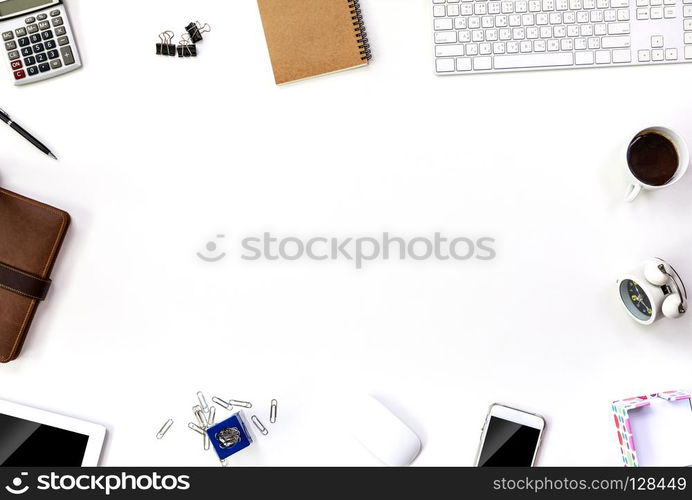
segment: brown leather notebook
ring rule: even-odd
[[[258,4],[273,68],[276,83],[281,84],[334,72],[367,65],[371,57],[370,49],[358,0],[258,0]]]
[[[0,188],[0,363],[6,363],[18,357],[39,303],[45,299],[51,284],[50,275],[69,225],[70,219],[68,213]]]

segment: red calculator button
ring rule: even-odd
[[[17,81],[26,77],[26,75],[24,70],[19,70],[14,72],[14,76]]]
[[[23,67],[23,65],[22,61],[18,61],[13,61],[11,64],[13,70],[15,70],[19,69]]]

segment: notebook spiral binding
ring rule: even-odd
[[[366,61],[370,61],[372,58],[371,50],[360,6],[359,0],[347,0],[348,2],[355,32],[362,60]]]

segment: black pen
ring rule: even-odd
[[[57,158],[48,148],[19,125],[10,118],[10,117],[4,110],[0,109],[0,119],[8,125],[38,149],[47,155],[56,160]]]

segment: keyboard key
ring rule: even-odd
[[[650,18],[653,19],[662,19],[663,17],[663,8],[661,7],[652,7],[650,13]]]
[[[629,36],[614,36],[612,37],[606,37],[602,38],[601,43],[601,47],[605,49],[612,48],[621,48],[630,47],[631,44]]]
[[[14,38],[14,32],[12,31],[8,31],[3,33],[2,32],[2,37],[3,41],[7,41],[15,39]]]
[[[46,63],[43,63],[38,66],[40,72],[43,73],[50,71],[50,64]]]
[[[27,26],[27,33],[32,34],[37,33],[39,30],[38,25],[34,24],[30,24],[32,25]]]
[[[630,23],[612,23],[608,25],[608,34],[611,35],[630,34]]]
[[[685,5],[683,8],[683,14],[685,18],[687,18],[692,17],[692,5]]]
[[[26,57],[24,60],[25,65],[28,66],[32,66],[36,64],[36,60],[35,57],[31,56],[30,57]]]
[[[59,52],[56,50],[51,50],[47,52],[48,59],[55,59],[59,57]]]
[[[473,66],[474,70],[490,70],[492,67],[492,57],[475,57],[473,61]]]
[[[638,9],[637,10],[637,20],[648,20],[649,18],[649,9],[647,8],[640,8]]]
[[[11,68],[14,70],[21,69],[23,66],[23,64],[21,60],[16,60],[11,62]]]
[[[638,58],[639,62],[649,62],[651,59],[651,55],[649,50],[639,50],[638,53]]]
[[[631,51],[628,49],[617,49],[612,51],[612,63],[627,63],[631,62]]]
[[[452,72],[455,70],[455,59],[445,58],[447,59],[436,59],[436,69],[437,73]]]
[[[47,14],[43,13],[41,13],[36,16],[39,21],[45,21],[47,18],[48,17]]]
[[[20,38],[18,41],[19,46],[21,47],[25,47],[29,45],[31,43],[28,37],[23,37],[25,38]]]
[[[30,47],[26,47],[21,50],[21,53],[24,58],[25,57],[33,55],[33,51]]]
[[[452,19],[446,18],[444,19],[435,19],[434,22],[434,28],[436,31],[445,30],[449,30],[453,29],[454,24]]]
[[[67,32],[65,27],[63,26],[55,28],[55,32],[56,36],[62,36],[66,35]]]
[[[596,52],[596,63],[599,64],[607,64],[611,63],[611,54],[609,50],[604,50],[606,51],[601,50]]]
[[[629,0],[611,0],[610,4],[611,8],[622,8],[629,7]]]
[[[664,37],[659,35],[657,35],[651,37],[651,47],[654,48],[662,48],[664,45]]]
[[[48,59],[47,54],[43,53],[41,53],[36,55],[36,59],[37,63],[43,63],[47,61]]]
[[[41,43],[39,43],[32,46],[34,53],[39,53],[44,51],[45,50],[45,46]]]
[[[652,60],[655,61],[663,61],[664,59],[664,51],[661,49],[653,49],[652,52]]]
[[[684,30],[687,31],[692,31],[692,19],[685,19],[684,22]]]
[[[28,24],[32,24],[36,22],[36,21],[35,17],[28,17],[25,19],[25,23]]]
[[[42,36],[43,40],[48,40],[53,38],[54,37],[53,32],[49,30],[42,33]]]
[[[48,50],[55,49],[57,46],[56,42],[53,40],[49,40],[45,42],[45,46],[46,50]]]
[[[446,11],[445,6],[441,5],[435,5],[433,8],[433,13],[434,17],[445,17],[446,15]]]
[[[60,49],[64,63],[67,66],[75,63],[74,55],[70,46],[65,46]]]
[[[676,17],[676,11],[674,7],[665,7],[664,10],[664,18],[668,19],[672,19]]]
[[[30,40],[32,44],[40,43],[42,39],[41,36],[42,35],[36,34],[32,35],[31,34]]]
[[[19,80],[25,78],[26,76],[26,74],[24,70],[16,70],[18,71],[14,71],[14,76],[15,80]]]
[[[34,76],[38,74],[39,72],[38,67],[34,65],[28,68],[27,69],[27,73],[29,77]]]
[[[456,32],[435,32],[435,43],[439,44],[448,43],[457,43],[457,36]]]
[[[62,17],[57,17],[52,20],[53,27],[54,26],[61,26],[65,23],[64,22]],[[456,14],[449,14],[450,16],[457,15],[458,15],[458,6],[456,6],[457,8]],[[449,6],[450,9],[453,6]]]
[[[20,58],[20,53],[17,51],[15,50],[8,53],[8,55],[9,59],[12,61]]]
[[[17,47],[17,43],[14,41],[8,41],[10,42],[5,42],[5,46],[6,50],[10,51],[11,50],[15,50]]]
[[[464,54],[463,45],[442,45],[440,46],[436,46],[435,50],[437,58],[438,57],[463,56]]]
[[[692,45],[688,45],[690,46],[685,46],[685,59],[690,60],[688,59],[692,59]]]
[[[536,67],[547,67],[570,66],[574,65],[574,59],[572,53],[546,53],[546,54],[512,55],[496,56],[494,61],[496,69],[518,69]]]
[[[673,60],[677,60],[678,58],[677,48],[670,48],[670,49],[666,49],[665,54],[665,59],[670,61]]]
[[[17,37],[23,37],[27,35],[27,33],[26,28],[22,27],[15,30],[15,33]]]
[[[39,29],[43,31],[44,30],[50,29],[50,23],[46,21],[42,21],[44,22],[39,22],[38,25]]]
[[[457,71],[470,71],[472,68],[472,62],[471,58],[462,58],[460,57],[456,59],[456,67]]]
[[[69,44],[69,40],[67,36],[62,36],[58,38],[58,45],[62,46],[67,45]]]
[[[50,61],[51,69],[58,69],[62,67],[62,62],[58,59],[57,59]]]
[[[684,43],[687,44],[692,44],[692,32],[686,32],[684,35]]]
[[[59,12],[61,11],[56,9],[56,10],[51,11],[50,14],[51,17],[55,17],[59,16],[61,12]]]

